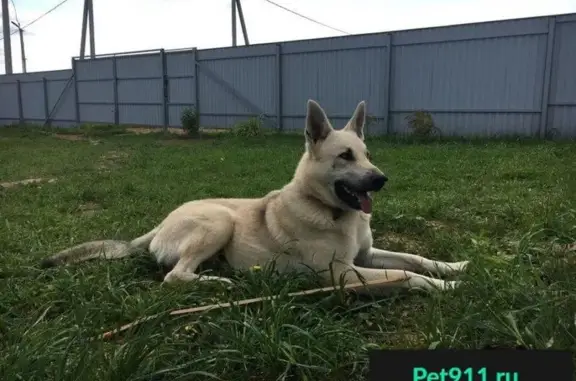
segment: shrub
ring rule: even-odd
[[[263,130],[261,120],[258,118],[251,118],[247,120],[239,123],[232,128],[232,133],[237,136],[242,137],[252,137],[259,136],[263,135]]]
[[[199,124],[199,114],[195,108],[187,108],[182,111],[181,117],[181,123],[183,128],[189,136],[198,136],[200,127]]]
[[[425,137],[433,135],[439,133],[439,129],[435,125],[432,116],[429,112],[423,110],[419,110],[408,116],[406,118],[412,130],[414,135],[421,137]]]

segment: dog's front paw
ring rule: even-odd
[[[456,262],[448,263],[447,265],[448,269],[447,273],[450,274],[454,274],[464,272],[467,268],[469,264],[469,261],[459,261],[461,262]]]
[[[447,291],[449,290],[453,290],[462,285],[462,282],[460,281],[445,281],[444,285],[443,290]]]
[[[215,276],[201,275],[198,280],[203,282],[208,281],[212,281],[221,282],[227,284],[233,284],[233,281],[228,278],[224,277]]]

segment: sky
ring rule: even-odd
[[[153,49],[170,49],[196,47],[200,49],[232,45],[231,28],[231,0],[93,0],[97,54]],[[418,28],[576,12],[576,0],[341,0],[272,0],[278,4],[321,22],[351,34],[357,34]],[[28,28],[24,36],[26,51],[28,72],[36,71],[66,69],[71,67],[71,56],[79,56],[83,0],[69,0],[60,7]],[[314,23],[275,6],[264,0],[241,0],[251,44],[339,36],[345,34]],[[11,0],[10,11],[11,20],[16,20],[16,14],[21,25],[25,25],[57,4],[62,0]],[[18,33],[11,36],[14,73],[22,72]],[[241,29],[238,21],[238,44],[243,45]],[[2,53],[0,69],[0,74],[4,74],[4,62]]]

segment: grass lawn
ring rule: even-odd
[[[498,347],[576,349],[576,144],[544,142],[439,142],[429,143],[369,141],[375,163],[390,177],[388,190],[376,195],[373,217],[375,246],[412,252],[444,260],[472,260],[463,288],[445,293],[404,292],[381,300],[334,294],[290,299],[285,293],[318,286],[314,280],[291,274],[280,276],[267,269],[232,276],[238,281],[233,289],[217,283],[162,285],[162,274],[151,258],[143,256],[114,261],[92,261],[79,266],[41,270],[36,265],[41,258],[71,245],[100,238],[132,239],[153,227],[170,211],[187,200],[206,197],[258,197],[289,182],[303,148],[303,137],[220,138],[192,141],[156,135],[87,134],[80,139],[65,139],[27,129],[0,129],[0,183],[31,178],[57,179],[53,182],[0,188],[0,380],[70,380],[362,380],[366,374],[369,348],[469,348]],[[146,315],[174,309],[273,294],[284,294],[279,301],[173,318],[157,318],[111,341],[91,340],[93,336]]]

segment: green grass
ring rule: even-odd
[[[207,197],[257,197],[289,181],[303,148],[303,137],[214,138],[193,141],[157,135],[121,136],[116,128],[107,133],[85,132],[86,140],[62,140],[33,129],[0,129],[0,183],[35,177],[56,178],[54,183],[0,189],[0,380],[15,380],[361,380],[367,372],[367,351],[371,348],[457,348],[510,347],[576,349],[576,252],[566,247],[576,241],[576,145],[572,143],[533,142],[388,142],[375,139],[368,143],[376,164],[390,176],[389,188],[375,199],[373,225],[376,246],[409,251],[444,260],[472,260],[463,288],[447,293],[404,292],[384,299],[361,298],[339,294],[291,299],[285,294],[317,285],[315,280],[292,274],[278,275],[269,270],[233,275],[238,284],[232,289],[218,283],[163,285],[161,270],[146,256],[39,271],[37,264],[41,258],[76,243],[101,238],[132,239],[154,226],[171,210],[186,200]],[[90,339],[96,334],[147,315],[173,309],[280,293],[281,299],[249,307],[238,307],[191,316],[157,318],[111,342]]]

